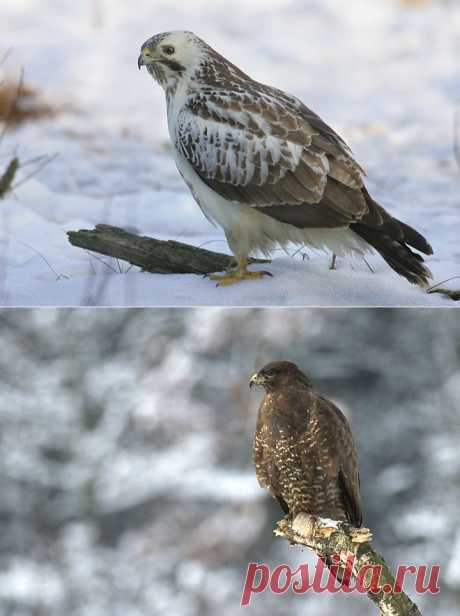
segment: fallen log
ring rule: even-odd
[[[162,240],[130,233],[120,228],[99,223],[93,230],[68,231],[69,242],[74,246],[122,260],[139,267],[148,272],[163,274],[184,274],[189,273],[201,275],[224,271],[229,268],[233,260],[231,256],[171,240]],[[251,259],[249,263],[268,263],[268,260]]]

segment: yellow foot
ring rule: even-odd
[[[321,537],[328,538],[335,532],[337,532],[337,527],[320,527],[316,529],[316,534]]]
[[[351,537],[353,543],[361,543],[370,542],[372,539],[372,534],[370,530],[366,528],[362,527],[358,528],[352,530]]]
[[[292,529],[295,533],[307,538],[313,536],[329,538],[332,534],[338,530],[338,522],[327,518],[322,518],[304,513],[299,513],[294,519],[292,523]]]
[[[217,281],[217,286],[227,286],[235,284],[241,282],[245,280],[256,280],[261,279],[265,276],[274,277],[271,273],[267,271],[250,271],[246,269],[242,270],[236,270],[227,273],[223,275],[212,275],[208,277],[212,280]]]

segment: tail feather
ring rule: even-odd
[[[379,252],[392,269],[412,283],[422,286],[427,286],[432,275],[430,271],[424,264],[424,260],[422,256],[412,251],[410,247],[428,255],[434,254],[432,248],[423,236],[410,226],[394,218],[370,196],[365,188],[364,193],[369,210],[359,223],[352,224],[350,228]]]
[[[398,224],[400,224],[404,234],[404,241],[412,247],[421,252],[427,255],[432,255],[433,251],[432,247],[422,235],[414,229],[408,225],[402,222]]]
[[[384,260],[388,263],[390,267],[400,275],[406,278],[410,283],[422,286],[427,286],[432,275],[430,271],[424,264],[424,260],[422,256],[413,252],[403,240],[398,241],[376,228],[371,228],[361,223],[357,223],[349,227],[356,233],[365,240],[380,253]]]

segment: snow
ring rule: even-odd
[[[251,457],[251,445],[261,393],[248,390],[249,375],[276,357],[290,359],[306,370],[319,390],[348,412],[359,455],[365,526],[373,531],[375,546],[394,571],[398,564],[441,564],[442,592],[437,596],[410,594],[424,614],[449,615],[457,612],[460,579],[458,563],[460,499],[459,468],[460,320],[457,311],[411,310],[363,310],[283,309],[282,317],[276,309],[98,310],[81,308],[77,310],[4,310],[0,312],[1,372],[0,416],[2,453],[0,460],[1,523],[0,614],[61,616],[150,615],[200,616],[241,614],[240,599],[248,562],[259,562],[274,567],[286,562],[294,571],[301,564],[316,565],[315,555],[274,537],[273,527],[283,514],[276,501],[257,482]],[[267,591],[251,604],[251,614],[372,614],[367,597],[309,593],[298,597],[291,592],[279,597]]]
[[[0,170],[16,151],[22,160],[57,153],[58,157],[1,203],[0,303],[4,305],[187,305],[448,306],[451,302],[438,295],[427,295],[398,276],[376,255],[368,260],[375,274],[359,259],[339,261],[338,271],[329,271],[329,255],[276,252],[270,270],[275,277],[218,289],[212,281],[191,275],[150,275],[107,258],[102,261],[67,243],[66,231],[107,223],[163,239],[175,239],[227,253],[223,233],[206,221],[175,169],[170,150],[163,93],[145,72],[138,73],[136,63],[140,45],[155,32],[177,29],[193,30],[258,80],[273,84],[300,97],[345,137],[368,172],[368,184],[373,195],[395,215],[426,235],[436,251],[427,261],[436,282],[460,274],[460,251],[458,243],[460,173],[453,152],[455,112],[459,105],[458,58],[459,4],[430,2],[418,9],[405,8],[395,0],[354,0],[346,5],[340,0],[235,1],[230,12],[226,3],[139,0],[134,11],[130,2],[58,2],[54,0],[3,0],[0,23],[1,50],[13,49],[1,71],[15,77],[23,65],[26,82],[39,89],[44,99],[62,110],[55,118],[27,124],[7,134],[0,148]]]
[[[454,542],[454,546],[451,557],[447,565],[447,569],[445,575],[445,579],[448,586],[454,588],[458,588],[460,584],[460,567],[457,555],[460,548],[460,533],[457,533]]]

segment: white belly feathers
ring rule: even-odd
[[[340,256],[355,253],[363,254],[369,251],[369,246],[348,228],[324,229],[299,229],[288,224],[280,222],[253,209],[249,206],[226,200],[206,185],[197,174],[191,165],[179,152],[175,151],[176,164],[179,171],[206,217],[214,224],[223,228],[230,247],[237,257],[243,257],[259,251],[268,256],[278,245],[285,249],[289,243],[306,246],[316,250],[329,251]]]

